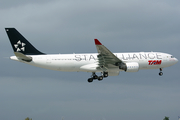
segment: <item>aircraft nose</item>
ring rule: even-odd
[[[176,57],[175,60],[176,64],[178,61],[178,59]]]
[[[170,61],[171,65],[175,65],[178,61],[178,59],[174,57],[175,58],[171,58]]]

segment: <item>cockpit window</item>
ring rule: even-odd
[[[171,58],[174,58],[174,56],[171,56]]]

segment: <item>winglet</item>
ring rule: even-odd
[[[102,45],[99,41],[98,39],[94,39],[95,43],[95,45]]]

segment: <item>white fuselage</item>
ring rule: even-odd
[[[161,76],[163,75],[162,70],[162,68],[168,67],[173,65],[177,63],[179,61],[171,55],[166,53],[154,52],[144,52],[122,53],[113,53],[101,43],[98,39],[94,39],[94,41],[97,51],[97,53],[82,54],[49,54],[49,55],[39,51],[24,37],[14,28],[5,28],[5,30],[11,43],[15,56],[10,57],[11,59],[31,65],[47,69],[59,71],[76,72],[81,72],[79,71],[88,72],[92,72],[92,74],[90,78],[88,78],[88,82],[92,82],[92,81],[97,79],[100,81],[104,78],[108,77],[109,76],[115,76],[119,75],[120,71],[131,72],[137,72],[141,69],[158,69],[160,70],[159,75]],[[101,72],[100,76],[96,75],[96,72]]]
[[[104,71],[101,69],[97,69],[98,63],[97,53],[93,53],[91,54],[60,54],[40,55],[29,55],[32,57],[32,61],[31,62],[27,62],[17,59],[17,57],[15,56],[10,57],[11,59],[19,61],[25,63],[35,66],[43,68],[48,69],[59,71],[75,71],[80,72],[78,71],[89,72],[100,72]],[[179,61],[171,55],[169,54],[157,52],[138,52],[136,53],[114,53],[114,55],[118,57],[120,59],[125,63],[130,63],[135,62],[139,64],[139,66],[138,70],[141,69],[156,69],[168,67],[173,65],[177,63]],[[108,72],[117,72],[122,71],[118,66],[108,66]]]

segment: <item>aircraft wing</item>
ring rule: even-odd
[[[99,54],[98,53],[97,59],[98,57],[99,67],[102,69],[107,70],[110,65],[116,67],[114,66],[119,66],[125,63],[117,57],[109,50],[103,45],[97,40],[99,39],[94,39],[97,50]]]

